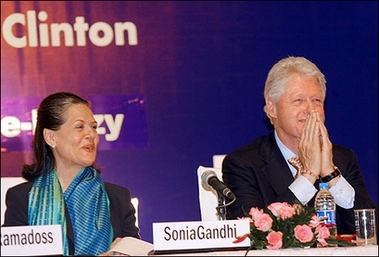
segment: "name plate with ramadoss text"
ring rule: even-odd
[[[17,226],[1,227],[1,256],[31,256],[40,255],[38,256],[47,255],[63,255],[62,238],[62,234],[61,225],[40,225],[36,226]]]
[[[155,253],[164,252],[190,252],[196,250],[203,251],[208,249],[213,250],[231,249],[242,248],[246,249],[250,247],[250,240],[248,237],[240,242],[236,241],[237,237],[244,235],[250,232],[250,225],[248,219],[243,219],[239,220],[212,221],[188,222],[179,222],[157,223],[153,223],[153,231],[154,251]]]

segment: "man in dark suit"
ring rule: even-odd
[[[377,208],[368,194],[356,155],[352,150],[331,143],[325,125],[324,103],[326,94],[326,81],[324,76],[317,66],[305,58],[301,57],[289,57],[281,60],[273,66],[268,75],[264,90],[265,104],[264,111],[275,129],[266,135],[260,137],[249,144],[229,153],[225,158],[222,165],[223,179],[226,184],[236,196],[236,201],[227,208],[227,219],[234,219],[244,216],[244,211],[249,212],[251,207],[263,208],[274,202],[287,202],[291,204],[296,201],[313,206],[314,198],[318,190],[318,182],[327,182],[337,204],[336,213],[338,234],[355,234],[354,209],[369,208]],[[291,162],[296,157],[301,167],[297,168]]]

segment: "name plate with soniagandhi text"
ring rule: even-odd
[[[1,227],[1,256],[26,256],[59,255],[63,255],[62,240],[62,231],[60,225],[40,225],[36,226],[17,226]]]
[[[189,222],[179,222],[157,223],[153,223],[153,231],[154,251],[155,253],[164,252],[173,252],[177,251],[181,252],[210,249],[214,250],[219,249],[231,249],[242,248],[246,249],[250,247],[250,240],[248,237],[240,242],[236,241],[237,237],[244,235],[250,232],[250,225],[248,219],[243,219],[241,220],[211,221]]]

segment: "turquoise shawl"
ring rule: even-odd
[[[63,193],[55,170],[40,176],[34,182],[31,191],[29,192],[28,213],[28,219],[29,225],[41,225],[58,224],[62,225],[63,251],[64,255],[69,255],[69,249],[67,231],[67,224],[65,214],[65,206],[66,206],[72,223],[74,235],[75,255],[97,255],[108,251],[113,240],[113,230],[110,218],[110,204],[103,180],[100,177],[98,172],[91,166],[82,169],[71,183],[65,192]]]

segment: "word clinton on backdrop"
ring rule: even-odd
[[[72,25],[66,22],[60,23],[52,23],[50,24],[44,23],[48,18],[47,12],[42,11],[37,14],[35,10],[30,10],[25,13],[27,14],[18,13],[14,13],[5,18],[2,28],[3,37],[8,44],[14,48],[35,47],[39,46],[44,47],[49,46],[50,39],[52,47],[57,47],[61,46],[61,31],[64,35],[64,45],[70,47],[74,46],[75,38],[77,46],[86,46],[86,33],[88,30],[88,35],[90,42],[99,47],[104,47],[110,44],[115,37],[115,45],[120,46],[125,45],[125,39],[124,32],[126,31],[128,35],[128,44],[133,46],[138,44],[137,32],[137,28],[133,22],[114,22],[114,30],[107,22],[97,22],[89,26],[89,24],[85,22],[85,17],[79,16],[75,18],[75,24]],[[14,34],[14,27],[19,24],[25,27],[26,35],[18,36]],[[99,36],[100,32],[102,32],[102,36]],[[38,40],[37,33],[39,36],[39,43]]]

